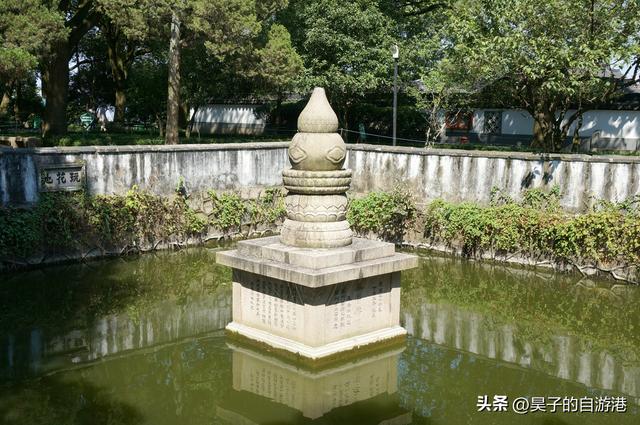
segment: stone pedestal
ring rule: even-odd
[[[314,360],[403,337],[407,332],[399,325],[400,291],[400,271],[417,266],[417,257],[395,252],[394,244],[355,238],[350,246],[329,249],[297,248],[282,244],[277,236],[239,242],[236,250],[217,253],[217,262],[233,268],[233,320],[227,327],[228,331],[273,348]]]
[[[397,395],[398,367],[399,358],[404,348],[398,348],[382,351],[322,370],[306,370],[278,359],[241,346],[229,345],[233,352],[233,389],[218,407],[217,414],[221,418],[235,424],[282,423],[344,423],[345,416],[358,423],[385,424],[411,424],[411,413],[401,408]],[[364,417],[357,418],[362,412]]]

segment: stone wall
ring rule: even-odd
[[[2,205],[32,204],[38,199],[38,166],[62,162],[71,163],[81,161],[85,163],[86,187],[89,194],[121,194],[135,185],[154,194],[170,196],[174,193],[179,181],[183,179],[188,191],[195,193],[209,189],[222,190],[241,188],[256,188],[280,185],[281,181],[280,171],[288,164],[286,153],[287,143],[249,143],[237,144],[158,146],[113,146],[68,148],[0,149],[0,194]]]
[[[376,147],[368,145],[351,145],[349,153],[347,166],[353,170],[352,191],[364,193],[374,190],[388,190],[398,184],[407,185],[417,197],[418,201],[426,203],[438,198],[456,202],[469,201],[484,204],[489,202],[493,186],[501,189],[516,199],[520,199],[522,190],[528,188],[550,188],[558,184],[562,195],[561,205],[569,211],[578,211],[591,204],[597,199],[620,201],[640,193],[640,157],[620,156],[598,156],[561,154],[541,155],[528,153],[424,149],[397,147]]]
[[[489,202],[492,187],[498,187],[517,199],[524,188],[549,188],[558,184],[562,194],[562,204],[567,210],[578,211],[597,199],[620,201],[640,193],[640,157],[571,155],[540,155],[527,153],[470,151],[361,145],[349,145],[346,167],[353,169],[352,192],[365,193],[374,190],[388,190],[397,184],[407,185],[415,193],[419,202],[426,203],[437,198],[455,201]],[[84,161],[86,167],[87,189],[90,194],[120,194],[134,185],[159,195],[171,195],[182,177],[188,191],[240,189],[248,190],[281,184],[281,170],[288,166],[286,143],[246,143],[240,144],[158,146],[113,146],[68,148],[0,149],[0,200],[2,205],[33,204],[38,198],[38,167],[55,162],[71,162]]]

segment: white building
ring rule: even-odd
[[[583,113],[581,127],[577,130],[581,141],[581,150],[611,150],[640,151],[640,84],[624,87],[624,94],[606,108],[590,110]],[[446,120],[444,142],[453,143],[479,143],[513,145],[527,145],[531,143],[534,126],[534,119],[527,111],[518,109],[499,109],[485,108],[475,110],[466,114],[459,114]],[[570,127],[567,133],[566,145],[570,145],[574,136],[575,126],[579,124],[576,120]],[[565,116],[570,118],[574,110],[569,110]]]
[[[515,109],[477,109],[467,116],[447,123],[447,129],[444,141],[451,143],[478,143],[516,145],[528,145],[531,141],[534,125],[534,119],[527,111]],[[640,110],[592,110],[584,113],[578,134],[582,141],[581,149],[590,150],[622,150],[631,151],[640,150]],[[571,143],[577,121],[570,126],[567,136],[567,144]],[[571,116],[572,110],[566,116]]]
[[[266,125],[266,116],[260,112],[261,105],[249,104],[211,104],[199,107],[197,110],[191,112],[193,119],[193,124],[192,131],[204,134],[225,134],[258,135],[264,133]]]

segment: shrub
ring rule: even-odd
[[[260,194],[258,198],[249,202],[247,209],[249,216],[249,221],[253,226],[262,225],[268,225],[276,223],[285,217],[286,211],[284,200],[284,194],[281,188],[276,187],[274,188],[267,188]]]
[[[351,200],[348,208],[347,217],[354,231],[362,234],[370,232],[376,233],[382,239],[396,242],[400,242],[406,232],[415,221],[417,210],[411,194],[399,188],[391,192],[372,192],[362,198]]]
[[[210,224],[221,229],[225,232],[227,232],[233,229],[239,231],[245,215],[247,211],[247,207],[239,195],[234,193],[228,193],[218,194],[214,191],[208,191],[209,196],[212,206]]]
[[[607,204],[606,208],[599,207],[584,214],[572,215],[559,210],[559,193],[556,189],[548,193],[532,190],[524,193],[521,203],[503,198],[487,207],[466,203],[456,204],[438,200],[427,206],[424,215],[424,235],[428,240],[461,247],[465,255],[487,252],[517,253],[534,258],[546,257],[555,261],[604,266],[617,264],[630,265],[640,263],[640,214],[627,203],[617,204]]]

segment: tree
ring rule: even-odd
[[[179,118],[180,96],[180,68],[181,20],[179,11],[173,10],[171,17],[170,42],[169,46],[168,81],[167,110],[166,135],[166,144],[178,144],[179,140]]]
[[[67,116],[75,118],[77,123],[78,117],[89,109],[95,111],[99,108],[107,107],[114,104],[114,85],[108,60],[106,39],[103,33],[97,28],[92,28],[78,43],[73,50],[69,68],[70,72],[67,105]]]
[[[128,100],[127,115],[131,120],[146,123],[153,121],[156,122],[161,137],[163,137],[166,108],[167,80],[166,51],[162,51],[158,49],[153,49],[158,55],[150,54],[144,55],[136,60],[131,66],[130,75],[130,84],[127,85],[126,94]]]
[[[619,95],[623,87],[637,82],[640,77],[640,34],[638,30],[640,22],[640,3],[633,1],[608,0],[459,0],[447,12],[447,22],[436,37],[438,53],[442,57],[436,67],[425,70],[425,80],[447,85],[456,93],[472,93],[478,102],[490,103],[494,106],[525,108],[534,118],[534,144],[548,151],[555,151],[561,148],[574,121],[580,118],[585,110],[605,105]],[[623,78],[616,78],[609,69],[622,64],[628,65]]]
[[[180,67],[182,50],[195,42],[204,44],[207,53],[221,60],[229,55],[239,54],[244,50],[253,48],[253,41],[262,28],[261,23],[286,4],[286,0],[186,0],[170,4],[171,25],[168,61],[168,80],[166,144],[178,144],[181,85],[181,74]]]
[[[0,105],[0,114],[5,112],[10,100],[12,90],[19,81],[28,78],[37,67],[38,63],[38,57],[48,51],[51,44],[64,38],[66,31],[61,22],[60,12],[48,10],[39,0],[3,0],[0,4],[0,83],[4,88]]]
[[[130,68],[138,52],[137,43],[126,38],[119,27],[110,21],[106,20],[101,26],[107,42],[108,61],[110,66],[111,74],[114,84],[114,123],[119,126],[124,125],[125,118],[126,96],[126,91]]]
[[[282,19],[292,35],[293,44],[302,57],[306,71],[304,78],[305,85],[308,89],[315,85],[325,87],[337,109],[342,112],[342,125],[348,127],[349,111],[357,99],[384,86],[391,87],[392,59],[389,49],[397,40],[394,21],[389,14],[384,13],[377,1],[360,0],[349,2],[337,0],[319,0],[311,2],[300,0],[292,1]]]
[[[286,92],[292,90],[298,82],[304,69],[301,57],[292,46],[290,34],[285,27],[279,24],[273,24],[269,30],[268,35],[268,40],[264,48],[258,50],[259,64],[258,74],[262,82],[262,92],[276,96],[276,123],[279,124],[279,114],[282,101]]]
[[[106,51],[114,85],[114,123],[118,126],[124,126],[129,75],[133,62],[142,55],[149,53],[148,45],[151,38],[162,38],[163,32],[164,16],[169,6],[162,0],[97,0],[96,8],[100,13],[99,27],[106,41]]]
[[[57,13],[60,18],[60,22],[67,30],[67,36],[52,43],[50,51],[41,58],[41,66],[42,88],[45,99],[44,119],[42,129],[44,136],[67,133],[67,108],[69,84],[69,62],[73,53],[73,48],[90,29],[94,27],[99,15],[95,9],[93,0],[61,0],[50,2],[41,0],[41,3],[47,6],[51,13]]]

